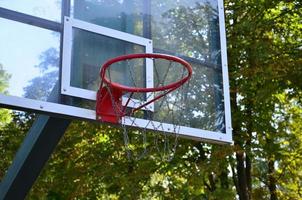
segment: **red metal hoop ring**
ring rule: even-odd
[[[138,92],[142,93],[147,92],[154,92],[166,90],[170,90],[170,89],[174,90],[179,87],[187,81],[189,80],[192,75],[192,68],[190,64],[184,60],[178,57],[164,54],[146,53],[142,54],[132,54],[120,56],[107,61],[108,62],[104,63],[100,72],[100,76],[103,82],[107,83],[109,85],[114,88],[127,92]],[[180,80],[167,85],[153,88],[146,88],[130,87],[109,81],[105,75],[106,73],[106,69],[116,62],[124,61],[125,60],[135,59],[137,58],[156,58],[168,60],[180,63],[181,64],[187,69],[188,73],[189,74]]]

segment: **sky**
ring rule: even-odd
[[[53,32],[48,30],[9,20],[0,18],[0,62],[3,66],[4,70],[12,76],[9,82],[9,87],[8,91],[10,95],[18,96],[22,96],[24,92],[23,88],[29,84],[29,81],[38,76],[42,75],[36,65],[40,64],[39,55],[50,47],[59,48],[59,40],[57,36],[54,36]],[[55,21],[59,21],[61,16],[59,4],[58,4],[53,0],[28,0],[24,1],[16,0],[0,0],[0,6],[9,9]]]
[[[61,16],[60,13],[61,11],[60,0],[0,0],[0,7],[1,7],[5,8],[24,13],[28,14],[47,19],[55,21],[60,21]]]

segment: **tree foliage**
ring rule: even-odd
[[[7,93],[7,89],[9,85],[9,82],[10,76],[4,69],[0,62],[0,93],[2,93],[6,94]],[[4,109],[0,109],[0,130],[1,130],[3,126],[11,120],[10,113],[8,110]]]
[[[235,145],[237,149],[236,153],[236,161],[231,165],[236,175],[237,191],[240,199],[263,198],[277,199],[291,193],[296,195],[289,198],[294,199],[300,199],[302,195],[281,187],[283,181],[277,174],[288,150],[280,141],[286,140],[290,146],[294,143],[302,141],[293,135],[297,132],[289,131],[291,126],[301,123],[300,118],[290,119],[290,110],[280,109],[281,104],[291,106],[285,101],[280,101],[281,95],[290,102],[299,102],[301,91],[301,85],[297,76],[301,76],[301,32],[301,3],[297,1],[245,1],[241,2],[231,1],[226,1],[228,45],[230,77],[231,87],[232,107]],[[296,104],[296,109],[301,109],[301,102]],[[280,122],[285,126],[281,129]],[[296,181],[295,186],[301,187]]]
[[[149,142],[147,155],[140,160],[129,160],[125,149],[121,130],[115,127],[76,121],[72,123],[28,196],[28,199],[235,199],[236,195],[240,200],[257,199],[302,199],[302,174],[300,168],[302,164],[302,103],[301,99],[302,89],[301,81],[302,69],[302,4],[298,1],[241,1],[225,0],[228,47],[228,54],[231,89],[231,99],[234,146],[213,145],[189,140],[179,140],[176,154],[173,160],[169,162],[162,160],[153,143]],[[1,161],[1,175],[3,175],[24,135],[32,122],[31,116],[15,114],[11,123],[6,124],[0,131]],[[184,13],[189,14],[195,13],[198,6],[188,9],[181,7],[165,14],[171,20],[175,20],[175,13],[181,18],[177,34],[185,34],[186,26],[206,23],[199,21],[185,23],[186,19]],[[40,68],[45,71],[57,62],[57,52],[50,50],[42,54]],[[141,151],[139,139],[134,146],[134,151]],[[148,133],[148,140],[152,142],[154,137],[164,137]],[[128,137],[137,138],[137,134],[134,130]],[[6,84],[0,74],[0,87]],[[29,87],[25,90],[40,90],[36,87]],[[11,135],[16,135],[18,139],[11,140]],[[207,38],[205,34],[201,39]],[[170,39],[176,35],[170,35]]]

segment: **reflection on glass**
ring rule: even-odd
[[[108,1],[102,0],[84,0],[80,1],[76,0],[72,0],[72,9],[71,13],[74,18],[89,22],[95,24],[103,26],[117,30],[129,33],[142,36],[143,34],[142,29],[143,15],[142,17],[143,5],[144,1],[140,0],[131,0],[133,1],[125,0],[112,0]]]
[[[151,0],[151,17],[152,37],[155,48],[163,49],[187,56],[196,58],[203,61],[210,61],[217,60],[217,54],[220,48],[219,41],[219,35],[218,30],[219,30],[217,5],[218,5],[216,0],[207,1],[205,0],[193,0],[181,1],[169,0],[165,1],[157,0]]]
[[[142,46],[136,45],[128,42],[97,34],[79,29],[75,28],[73,30],[72,59],[71,68],[71,86],[87,89],[95,91],[99,88],[100,79],[99,74],[100,68],[106,61],[112,58],[122,55],[134,53],[143,53],[146,49]],[[110,68],[110,74],[114,82],[118,82],[124,85],[133,85],[129,76],[130,70],[130,65],[120,62]],[[132,71],[135,71],[136,75],[145,79],[143,75],[143,65],[140,70],[132,69]],[[142,81],[139,83],[140,85]]]
[[[38,17],[50,20],[56,21],[60,21],[61,19],[61,0],[42,0],[44,1],[38,0],[28,0],[24,1],[20,0],[0,0],[0,7],[20,12]]]
[[[122,85],[133,87],[138,87],[140,88],[145,87],[145,77],[144,73],[145,65],[145,59],[130,59],[132,60],[121,61],[113,64],[108,68],[106,76],[110,81],[121,84]]]
[[[0,34],[0,63],[2,64],[4,71],[10,75],[10,77],[7,92],[8,90],[9,95],[26,97],[31,99],[46,100],[52,90],[52,89],[58,80],[59,74],[59,34],[51,31],[28,25],[3,19],[0,18],[0,25],[1,29]]]
[[[218,4],[217,0],[189,0],[183,1],[168,0],[164,1],[160,0],[152,0],[150,5],[145,1],[111,0],[113,1],[85,0],[81,1],[73,1],[72,12],[75,18],[99,25],[125,32],[153,39],[154,48],[173,52],[175,54],[179,54],[195,58],[205,62],[211,62],[216,64],[220,64],[219,19],[218,12]]]
[[[155,102],[155,111],[153,117],[154,120],[158,121],[171,122],[169,123],[175,122],[180,125],[208,130],[224,132],[224,108],[221,96],[222,92],[221,82],[214,77],[218,74],[215,70],[197,63],[192,63],[193,70],[194,72],[192,77],[188,83],[158,101]],[[174,80],[179,80],[179,78],[175,78],[181,73],[177,70],[170,70],[168,76]],[[156,66],[161,69],[163,66]]]

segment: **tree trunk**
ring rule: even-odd
[[[252,162],[249,156],[247,154],[246,156],[246,173],[247,183],[247,187],[249,199],[251,199],[252,189],[252,176],[251,174]]]
[[[237,151],[236,154],[236,163],[237,180],[236,179],[237,185],[236,190],[240,200],[249,200],[249,197],[247,181],[247,177],[245,165],[245,159],[244,152],[242,151]],[[241,119],[239,118],[233,118],[233,126],[234,144],[240,148],[244,147],[243,146],[244,140],[241,133],[239,125]],[[233,111],[233,112],[237,113],[240,112],[236,101],[237,97],[237,95],[236,91],[232,91],[234,92],[231,92],[231,104]],[[236,176],[236,174],[233,174],[233,176]]]
[[[251,199],[252,189],[252,176],[251,172],[252,168],[252,163],[251,156],[252,152],[251,147],[252,135],[253,127],[253,123],[251,119],[253,118],[252,113],[253,104],[251,100],[253,98],[249,98],[248,96],[247,111],[247,120],[247,135],[248,137],[246,141],[246,150],[245,148],[246,155],[245,160],[246,168],[246,172],[247,186],[249,199]]]
[[[247,179],[245,165],[244,153],[242,152],[237,152],[236,155],[237,164],[236,169],[237,167],[238,186],[239,191],[237,191],[239,196],[239,199],[242,200],[249,200],[249,195],[247,183]]]
[[[270,193],[270,200],[276,200],[278,199],[276,191],[276,180],[274,176],[275,171],[274,162],[271,158],[268,162],[268,186]]]

